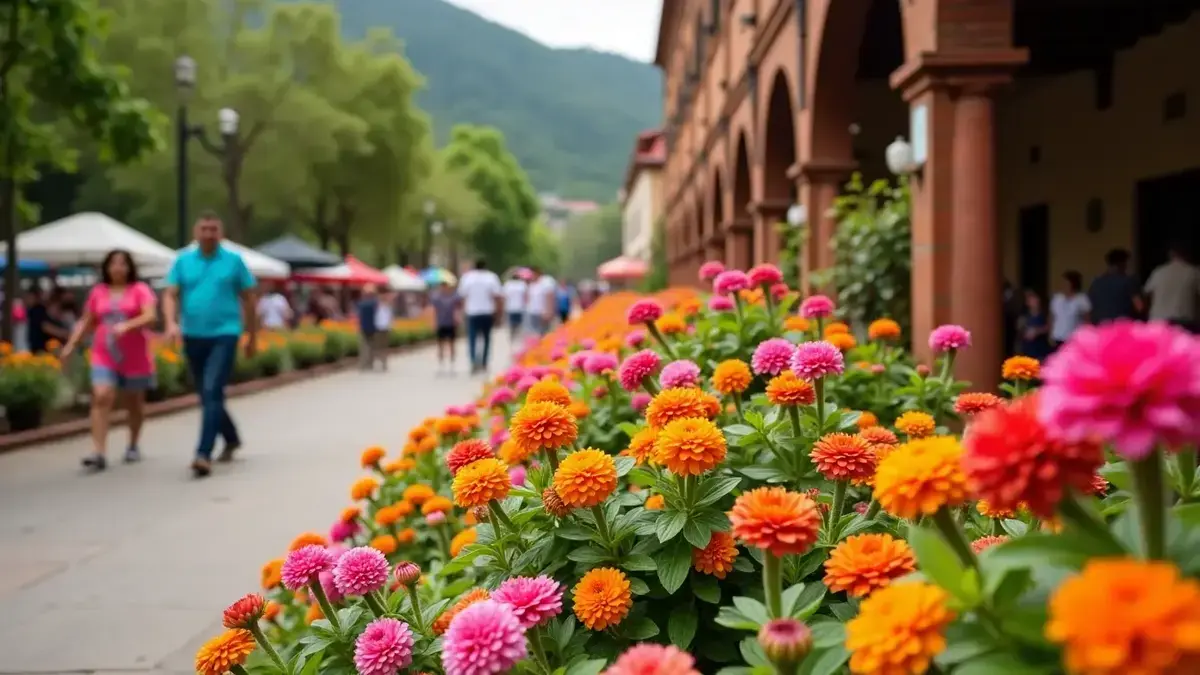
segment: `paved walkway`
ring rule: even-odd
[[[141,444],[146,460],[137,466],[112,465],[104,475],[81,476],[77,461],[90,446],[84,437],[0,455],[0,673],[191,673],[195,648],[220,628],[220,610],[245,593],[257,589],[260,564],[281,554],[294,536],[305,530],[324,531],[348,501],[347,487],[361,473],[356,463],[360,450],[375,443],[397,452],[408,428],[448,405],[465,403],[480,392],[479,378],[433,376],[436,368],[432,347],[392,359],[390,374],[343,373],[232,401],[230,411],[241,427],[245,447],[232,466],[220,466],[209,481],[191,481],[186,470],[196,433],[197,413],[191,411],[149,421]],[[502,339],[492,363],[505,361],[509,347]],[[110,448],[123,449],[124,430],[115,430]]]

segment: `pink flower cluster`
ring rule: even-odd
[[[658,354],[650,350],[642,350],[627,357],[619,366],[618,375],[621,386],[627,391],[633,392],[641,388],[644,380],[657,372],[661,363],[661,359]]]
[[[663,306],[658,302],[652,299],[640,299],[632,304],[627,311],[627,323],[632,326],[656,322],[664,313]]]
[[[713,292],[718,295],[728,295],[733,294],[751,287],[751,283],[749,278],[746,273],[739,270],[727,270],[716,276],[713,281]]]
[[[689,360],[676,360],[664,366],[660,375],[660,385],[664,388],[689,387],[695,387],[699,385],[701,371],[698,365]]]
[[[510,388],[506,386],[499,386],[492,390],[489,396],[487,403],[489,408],[498,407],[509,404],[516,400],[516,393]]]
[[[799,310],[800,316],[806,319],[821,319],[831,317],[835,309],[835,304],[830,298],[824,295],[814,295],[808,297],[802,302]]]
[[[719,295],[712,295],[709,297],[708,306],[710,311],[717,312],[728,312],[733,310],[735,306],[733,300],[727,296]]]
[[[633,329],[626,334],[625,341],[625,346],[632,349],[639,348],[646,340],[648,336],[646,331],[643,329]]]
[[[708,282],[712,280],[726,270],[725,266],[722,262],[715,260],[708,260],[700,266],[698,275],[700,280]]]
[[[831,343],[824,341],[809,341],[797,346],[791,361],[791,369],[798,376],[805,379],[812,380],[832,375],[840,375],[844,370],[844,358],[840,350]]]
[[[559,583],[544,575],[535,578],[525,577],[517,577],[506,580],[492,593],[491,600],[509,607],[523,628],[527,629],[542,624],[561,613],[562,609],[563,588]]]
[[[769,287],[783,282],[783,275],[779,268],[772,264],[768,263],[762,263],[751,268],[747,274],[749,280],[752,286],[760,287],[765,286]]]
[[[789,368],[796,347],[788,340],[781,338],[771,338],[762,342],[756,347],[751,359],[751,367],[756,374],[774,376]]]
[[[527,655],[527,643],[522,625],[511,608],[493,600],[487,600],[469,606],[453,618],[443,638],[442,661],[446,675],[498,675],[508,672]]]
[[[650,643],[640,643],[628,649],[602,675],[700,675],[694,666],[694,657],[672,645],[667,646]]]
[[[354,662],[359,675],[394,675],[412,663],[413,648],[415,640],[412,632],[407,624],[397,619],[384,617],[372,621],[356,639],[354,654]]]
[[[931,350],[937,354],[960,350],[971,345],[971,335],[969,331],[960,325],[946,324],[937,327],[931,332],[928,343]]]
[[[281,581],[287,589],[294,591],[304,588],[314,582],[318,581],[320,573],[332,570],[334,563],[333,555],[323,546],[313,544],[305,546],[290,552],[286,558],[281,570]]]
[[[389,564],[384,554],[374,548],[365,546],[351,549],[341,555],[333,570],[333,580],[339,592],[346,596],[362,596],[384,587],[387,582],[389,573]]]
[[[616,355],[606,352],[592,352],[584,363],[584,369],[587,374],[592,375],[600,375],[607,371],[612,371],[617,369],[620,365]]]

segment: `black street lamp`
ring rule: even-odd
[[[223,108],[218,111],[218,128],[222,137],[222,144],[218,146],[209,140],[202,125],[189,125],[187,105],[196,83],[196,62],[185,54],[175,61],[175,81],[179,96],[176,122],[177,144],[177,244],[181,248],[189,244],[188,225],[188,145],[191,138],[196,137],[205,149],[216,156],[224,159],[236,138],[239,124],[239,114],[231,108]]]

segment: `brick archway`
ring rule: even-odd
[[[771,81],[760,138],[762,139],[762,190],[760,200],[756,205],[759,217],[760,226],[756,236],[761,239],[756,244],[755,261],[776,262],[781,246],[780,236],[775,226],[784,219],[788,208],[796,199],[794,182],[787,173],[796,162],[796,117],[793,103],[795,99],[786,69],[779,68]]]
[[[727,224],[727,218],[725,212],[725,182],[722,175],[722,171],[718,166],[713,172],[709,190],[710,200],[710,222],[712,227],[705,242],[706,250],[706,259],[724,259],[723,233]]]
[[[751,205],[752,193],[749,146],[746,133],[742,131],[737,137],[732,163],[733,177],[730,194],[732,216],[726,236],[726,264],[730,266],[745,269],[753,264],[753,254],[755,245],[753,227],[748,210]]]

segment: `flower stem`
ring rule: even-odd
[[[1181,489],[1180,500],[1185,503],[1190,501],[1192,496],[1197,468],[1197,451],[1194,449],[1186,449],[1177,453],[1176,456],[1180,477]]]
[[[387,613],[386,608],[381,604],[379,600],[374,594],[369,592],[362,596],[365,602],[377,619],[384,617]]]
[[[763,579],[764,591],[768,612],[770,618],[782,618],[782,558],[766,550],[764,557]]]
[[[1068,494],[1059,504],[1059,511],[1065,521],[1069,522],[1097,540],[1104,543],[1112,548],[1114,554],[1122,551],[1123,547],[1114,536],[1108,526],[1081,503],[1078,496],[1074,494]]]
[[[652,377],[648,376],[642,379],[642,385],[651,396],[657,396],[659,392],[659,389]]]
[[[743,403],[742,403],[741,394],[734,392],[732,396],[739,422],[744,423]]]
[[[1144,459],[1132,463],[1133,492],[1137,501],[1143,545],[1143,553],[1146,558],[1156,560],[1165,558],[1165,501],[1162,453],[1156,450]]]
[[[948,507],[942,506],[932,517],[932,521],[947,543],[956,554],[964,565],[969,568],[978,568],[977,559],[962,530]]]
[[[612,541],[605,514],[603,508],[599,505],[591,507],[591,511],[596,527],[597,531],[601,538],[606,548],[612,549]]]
[[[803,434],[799,412],[798,408],[792,404],[786,407],[794,435],[797,440],[801,438]]]
[[[519,535],[519,532],[514,523],[509,518],[497,501],[493,499],[488,502],[488,507],[491,512],[498,521],[515,534]]]
[[[248,671],[242,665],[238,664],[234,664],[230,666],[229,671],[235,675],[248,675]]]
[[[881,509],[881,506],[878,500],[872,499],[868,507],[865,517],[867,520],[871,520],[877,517]]]
[[[548,463],[553,473],[556,472],[559,465],[557,453],[557,449],[553,448],[544,448]]]
[[[257,622],[248,625],[248,628],[256,640],[276,666],[284,673],[289,673],[288,669],[285,665],[280,656],[268,639]]]
[[[834,542],[838,539],[836,530],[841,516],[844,509],[845,500],[848,484],[848,480],[839,480],[835,482],[832,506],[829,515],[828,525],[830,537],[830,542]]]
[[[671,360],[676,360],[677,358],[672,348],[665,338],[657,328],[653,322],[647,322],[646,324],[648,331],[664,350]]]
[[[526,634],[529,638],[529,642],[536,662],[544,668],[544,672],[548,674],[553,671],[549,661],[541,638],[540,629],[535,626],[529,630]]]
[[[336,632],[341,633],[342,629],[333,607],[326,595],[320,581],[313,581],[309,586],[321,609],[324,615]]]
[[[824,434],[825,415],[824,378],[818,378],[814,379],[815,408],[817,419],[817,438]]]
[[[1006,534],[1004,529],[1002,520],[998,518],[993,518],[991,532],[992,536],[1003,536]]]
[[[423,619],[423,614],[418,591],[415,583],[408,585],[406,589],[408,593],[413,614],[413,623],[417,628],[419,633],[423,634],[426,632]]]
[[[436,526],[432,529],[434,529],[439,542],[440,548],[443,555],[443,559],[448,563],[452,557],[450,553],[450,543],[444,527]]]

